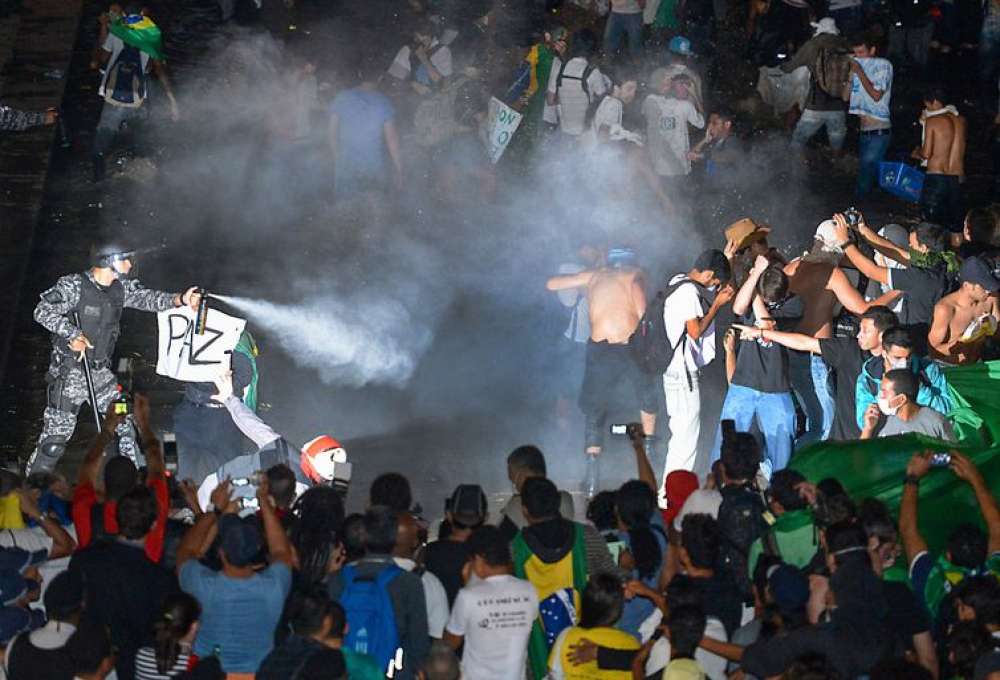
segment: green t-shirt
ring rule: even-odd
[[[344,657],[348,673],[348,677],[352,680],[385,680],[385,674],[379,670],[377,663],[372,657],[342,648],[341,651]]]
[[[795,510],[783,514],[777,518],[771,528],[774,533],[780,557],[785,563],[801,569],[808,565],[815,555],[819,546],[818,535],[810,510]],[[751,578],[759,556],[764,552],[763,539],[758,539],[751,545],[748,562],[748,567]]]

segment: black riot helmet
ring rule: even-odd
[[[135,263],[136,250],[127,246],[121,242],[112,240],[104,242],[94,246],[91,250],[91,263],[93,267],[110,268],[119,276],[126,276],[121,272],[113,265],[119,261],[131,260],[134,267]]]

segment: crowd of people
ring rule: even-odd
[[[63,277],[41,296],[34,317],[54,338],[43,430],[24,474],[0,472],[0,643],[9,680],[415,678],[587,678],[891,680],[1000,679],[1000,506],[969,449],[958,450],[948,371],[996,358],[1000,297],[1000,204],[968,205],[963,190],[967,144],[979,133],[932,76],[976,52],[976,121],[997,107],[1000,3],[752,0],[748,8],[719,0],[568,0],[533,3],[406,1],[386,32],[404,37],[392,60],[359,59],[323,108],[316,62],[292,57],[288,83],[301,107],[286,140],[295,145],[318,133],[330,154],[336,200],[382,199],[420,181],[442,200],[467,192],[493,200],[508,173],[584,157],[576,171],[606,196],[650,203],[657,215],[679,216],[698,192],[697,223],[715,245],[657,285],[626,240],[589,244],[547,284],[568,310],[557,358],[584,418],[583,451],[588,468],[581,495],[556,487],[540,448],[520,445],[505,460],[513,494],[493,516],[481,480],[463,479],[450,496],[441,522],[424,520],[405,474],[385,471],[365,490],[362,513],[346,513],[352,465],[342,444],[326,434],[294,445],[256,413],[256,347],[247,335],[232,355],[232,370],[210,383],[188,385],[176,412],[178,474],[170,475],[143,395],[125,409],[111,368],[122,308],[158,311],[201,304],[197,286],[175,294],[146,289],[130,275],[137,251],[118,242],[95,249],[89,271]],[[790,260],[772,245],[779,229],[745,216],[723,228],[719,215],[743,213],[738,187],[754,149],[744,116],[723,103],[721,56],[732,52],[760,67],[761,81],[807,84],[790,118],[789,157],[839,165],[857,128],[856,197],[875,192],[893,135],[893,83],[920,91],[921,144],[909,154],[924,170],[919,220],[874,226],[852,208],[817,225],[809,252]],[[94,55],[104,105],[91,152],[94,180],[102,182],[121,124],[142,118],[156,76],[173,120],[181,117],[153,12],[130,3],[105,13]],[[819,442],[898,437],[919,434],[939,443],[908,461],[897,507],[854,494],[835,478],[808,479],[794,467],[794,455]],[[976,499],[980,517],[956,517],[945,545],[928,545],[918,518],[921,482],[928,475],[950,475]],[[625,393],[638,407],[637,421],[622,427],[634,453],[635,475],[615,490],[602,487],[599,471],[611,416]],[[60,464],[84,402],[104,416],[72,484]],[[492,134],[499,103],[520,113],[520,125],[498,152]],[[724,366],[725,398],[717,420],[704,405],[716,356]],[[2,108],[0,128],[17,129],[56,121],[56,113],[32,114]],[[261,0],[283,40],[295,3]],[[225,0],[221,19],[231,20],[238,3]],[[814,139],[825,128],[829,152]]]

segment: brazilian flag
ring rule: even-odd
[[[119,38],[126,44],[134,47],[147,54],[154,59],[164,60],[161,30],[150,18],[140,15],[129,15],[115,21],[109,27],[110,33]]]
[[[916,434],[853,442],[820,442],[805,448],[794,456],[790,466],[814,482],[829,477],[837,478],[855,500],[872,496],[884,501],[897,516],[907,462],[914,452],[957,450],[968,456],[979,469],[994,495],[1000,496],[1000,360],[944,369],[954,407],[949,415],[959,441],[951,444]],[[942,549],[951,530],[960,523],[970,521],[983,524],[972,489],[948,468],[935,468],[921,482],[919,489],[919,524],[922,535],[934,552]]]

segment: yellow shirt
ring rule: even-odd
[[[601,647],[624,650],[638,650],[640,645],[637,639],[631,635],[613,628],[603,627],[586,629],[575,626],[562,633],[550,654],[549,665],[553,677],[571,680],[631,680],[632,675],[630,671],[604,670],[598,668],[596,660],[580,665],[573,665],[569,660],[570,648],[576,645],[581,639],[585,638]]]

